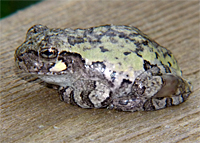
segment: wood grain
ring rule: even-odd
[[[200,142],[200,50],[200,42],[199,25],[200,21],[199,10],[199,1],[195,0],[187,1],[173,1],[169,0],[161,1],[116,1],[112,0],[108,1],[100,0],[70,1],[72,0],[58,1],[49,1],[42,2],[20,11],[0,21],[1,30],[0,35],[0,46],[1,50],[0,57],[1,79],[1,132],[0,142],[4,143],[13,142],[74,142],[78,143],[89,142],[108,142],[112,143],[117,142],[137,142],[146,143],[164,142],[169,143],[178,142]],[[105,24],[126,25],[133,25],[137,27],[154,39],[160,44],[168,48],[176,57],[183,72],[184,77],[193,83],[194,90],[187,102],[175,107],[152,112],[138,112],[132,113],[101,109],[82,109],[78,107],[66,104],[59,100],[57,92],[44,86],[36,79],[32,78],[24,80],[15,74],[14,55],[14,51],[24,40],[26,32],[33,24],[42,24],[52,28],[65,28],[69,27],[74,28],[86,28]]]

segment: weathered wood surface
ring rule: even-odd
[[[0,44],[1,52],[0,56],[1,78],[1,132],[0,142],[4,143],[13,142],[74,142],[78,143],[89,142],[108,142],[112,143],[117,142],[176,142],[200,142],[200,70],[200,42],[199,25],[200,21],[199,10],[199,1],[172,1],[168,0],[162,1],[95,1],[90,0],[82,1],[70,1],[45,1],[18,12],[0,21],[1,30],[0,35]],[[27,29],[33,25],[38,23],[46,25],[49,27],[57,27],[64,28],[68,27],[75,28],[86,28],[104,24],[133,25],[137,27],[154,39],[160,44],[166,47],[172,51],[177,59],[183,71],[184,77],[192,81],[194,87],[194,91],[191,95],[188,101],[178,106],[153,112],[138,112],[132,113],[101,109],[83,109],[61,102],[56,91],[43,86],[36,81],[28,82],[19,78],[14,72],[14,51],[24,40]]]

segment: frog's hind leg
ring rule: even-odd
[[[185,101],[188,97],[191,92],[191,85],[186,81],[180,77],[175,75],[171,73],[166,73],[164,74],[160,72],[160,68],[156,66],[155,66],[141,74],[137,77],[132,85],[131,90],[128,94],[120,96],[114,97],[111,104],[110,104],[109,108],[114,109],[116,109],[124,111],[132,111],[130,112],[139,111],[144,111],[157,110],[168,107],[168,106],[177,105]]]
[[[144,106],[144,110],[157,110],[171,106],[180,104],[181,103],[185,101],[189,96],[191,92],[191,89],[192,87],[190,83],[182,78],[182,77],[168,73],[161,75],[162,81],[162,86],[160,90],[151,98],[145,102]]]

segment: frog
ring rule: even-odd
[[[120,25],[104,25],[87,28],[79,28],[75,29],[67,28],[63,29],[59,28],[49,28],[40,24],[38,24],[31,27],[27,32],[25,41],[15,50],[15,62],[18,69],[24,73],[36,76],[46,83],[57,86],[58,93],[61,100],[67,103],[78,106],[82,108],[103,108],[134,112],[137,111],[153,111],[180,104],[187,100],[192,91],[192,86],[190,82],[182,77],[182,73],[174,56],[169,50],[161,46],[137,28],[132,26]]]

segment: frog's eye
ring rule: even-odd
[[[40,54],[43,58],[50,58],[48,59],[56,58],[58,53],[57,49],[53,48],[44,48],[46,49],[41,49]]]

